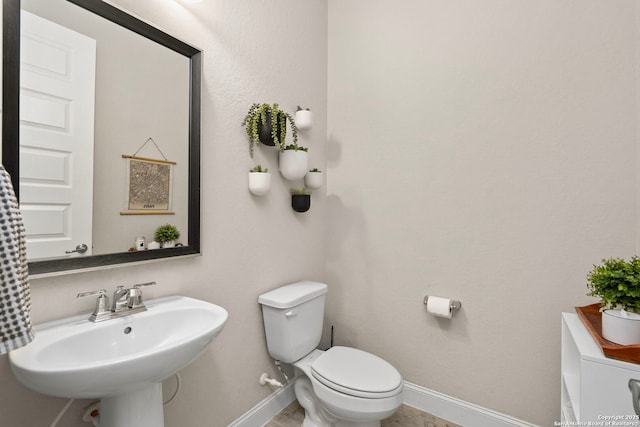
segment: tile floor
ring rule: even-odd
[[[461,427],[461,426],[439,418],[406,405],[402,405],[395,414],[381,422],[381,427]],[[269,422],[264,427],[301,427],[304,417],[304,411],[297,401],[291,404],[284,409]]]

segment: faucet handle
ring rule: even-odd
[[[132,309],[144,307],[142,296],[142,292],[140,288],[146,286],[156,285],[156,282],[152,281],[153,282],[148,282],[134,285],[130,290],[128,306]]]
[[[95,322],[99,321],[104,320],[110,317],[109,300],[106,289],[83,292],[77,294],[77,298],[79,298],[92,295],[99,294],[96,303],[94,311],[89,318],[89,320]]]
[[[107,292],[106,289],[100,289],[98,290],[83,292],[77,294],[77,298],[98,294],[100,294],[100,296],[99,297],[104,295],[105,297]]]
[[[154,281],[150,281],[152,282],[147,282],[139,284],[134,285],[133,288],[138,289],[142,287],[156,285],[156,282]]]

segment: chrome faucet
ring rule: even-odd
[[[111,309],[111,312],[116,313],[120,312],[124,310],[128,309],[128,296],[131,290],[123,287],[125,286],[118,286],[114,292],[113,297],[113,301]]]
[[[113,302],[109,310],[109,298],[107,297],[105,289],[80,293],[77,296],[78,298],[95,294],[99,294],[94,311],[88,319],[93,322],[97,322],[125,316],[147,310],[143,302],[141,287],[146,286],[155,285],[157,282],[148,282],[146,283],[137,284],[130,288],[126,288],[123,286],[118,286],[114,292],[113,297]]]

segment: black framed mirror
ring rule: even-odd
[[[153,43],[153,48],[166,49],[186,60],[186,101],[184,159],[185,186],[171,189],[175,195],[183,196],[186,230],[183,234],[183,246],[171,248],[139,251],[129,251],[125,246],[120,250],[101,252],[88,256],[73,255],[29,260],[29,270],[31,275],[86,269],[118,264],[124,264],[200,253],[200,151],[201,51],[101,0],[65,0],[70,4],[103,19],[144,39],[146,43]],[[3,0],[3,34],[2,153],[2,163],[11,176],[16,194],[22,202],[20,182],[21,156],[20,138],[21,134],[21,69],[21,0]],[[137,138],[135,145],[144,142]],[[111,229],[110,233],[118,233],[117,229]],[[162,222],[173,222],[170,218]]]

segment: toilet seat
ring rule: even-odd
[[[395,396],[402,391],[403,382],[400,373],[389,363],[375,355],[354,348],[337,346],[329,349],[311,363],[310,369],[313,378],[325,386],[338,392],[357,397],[371,399],[381,399]]]

